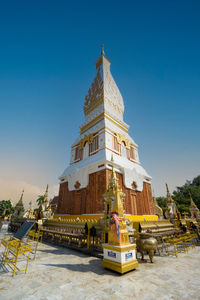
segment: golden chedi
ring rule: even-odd
[[[123,207],[123,203],[125,196],[121,189],[120,189],[113,166],[109,184],[108,189],[104,195],[105,203],[105,212],[104,216],[105,222],[105,235],[106,233],[105,242],[108,242],[104,244],[103,243],[104,257],[102,264],[105,268],[109,268],[122,274],[138,267],[138,263],[136,257],[136,244],[130,244],[128,232],[125,219]]]

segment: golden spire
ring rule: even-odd
[[[173,200],[169,191],[168,184],[166,183],[167,197],[167,202],[172,203],[175,201]]]
[[[112,190],[118,190],[119,188],[118,180],[116,174],[115,169],[114,171],[114,166],[113,161],[114,163],[113,154],[111,158],[112,166],[112,171],[111,176],[109,181],[109,185],[108,188]]]
[[[167,197],[168,199],[172,197],[171,196],[169,191],[168,184],[166,183]]]
[[[15,214],[18,218],[20,214],[24,212],[23,198],[24,190],[23,190],[21,194],[20,198],[15,207],[14,215]]]
[[[101,49],[101,55],[105,55],[104,49],[104,45],[103,43],[101,47],[102,51]]]
[[[179,211],[176,205],[176,203],[173,199],[169,191],[169,189],[167,184],[166,182],[167,197],[167,209],[170,209],[168,208],[173,207],[174,212],[175,216],[175,218],[179,217],[180,215]]]
[[[112,167],[112,174],[114,178],[115,175],[114,166],[114,162],[113,153],[111,157]]]
[[[19,202],[17,203],[21,203],[23,201],[23,197],[24,191],[23,189],[22,191]]]
[[[48,191],[49,185],[47,184],[46,190],[44,196],[44,202],[48,202]]]

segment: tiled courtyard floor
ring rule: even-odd
[[[87,256],[83,254],[66,248],[43,244],[39,244],[37,255],[35,260],[30,260],[27,274],[19,273],[12,278],[12,272],[0,269],[0,300],[33,299],[49,300],[70,299],[111,299],[115,300],[132,299],[148,300],[161,299],[191,299],[193,300],[200,299],[200,247],[190,249],[188,253],[183,253],[179,254],[178,258],[165,256],[155,256],[154,264],[149,263],[149,259],[144,263],[139,260],[139,268],[122,276],[108,270],[103,269],[101,265],[101,259]],[[2,252],[3,246],[0,250]]]

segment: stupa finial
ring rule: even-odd
[[[104,44],[102,44],[101,47],[101,55],[105,55],[104,48]]]
[[[168,184],[166,183],[167,199],[168,202],[173,202],[173,200],[169,191]]]
[[[24,190],[23,188],[20,199],[19,201],[22,202],[23,198]]]
[[[111,157],[112,167],[112,173],[114,173],[114,162],[113,153]]]
[[[48,202],[48,189],[49,185],[47,184],[46,190],[44,196],[44,202]]]
[[[109,188],[112,190],[118,190],[119,188],[118,180],[116,174],[115,170],[114,169],[114,163],[113,154],[111,157],[112,169],[112,171],[109,182]]]
[[[166,185],[167,194],[169,194],[169,190],[167,182]]]

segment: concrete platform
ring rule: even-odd
[[[188,253],[183,253],[179,254],[178,258],[165,256],[163,257],[155,256],[155,263],[152,265],[146,255],[147,262],[141,262],[139,259],[139,268],[124,275],[120,275],[111,271],[104,269],[101,265],[102,260],[98,258],[90,257],[70,249],[44,244],[40,244],[37,254],[36,259],[30,261],[27,274],[19,273],[13,279],[11,271],[0,268],[0,300],[35,299],[47,300],[74,299],[109,299],[113,300],[132,299],[148,300],[161,299],[173,299],[177,300],[181,299],[200,299],[200,247],[190,249]],[[3,246],[0,250],[2,252]]]

